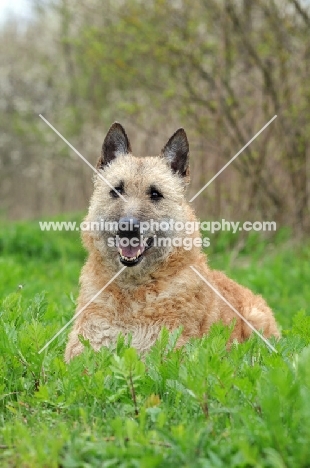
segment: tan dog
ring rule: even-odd
[[[206,334],[213,323],[221,320],[225,324],[229,324],[233,319],[237,319],[232,338],[241,341],[249,337],[252,331],[214,291],[193,271],[192,266],[245,318],[266,337],[280,336],[272,312],[263,299],[225,276],[222,272],[212,270],[207,266],[205,256],[201,250],[201,240],[198,224],[190,234],[179,227],[189,222],[193,225],[196,220],[194,213],[183,196],[189,180],[189,148],[185,131],[181,128],[171,137],[159,156],[139,158],[133,156],[128,138],[122,126],[114,122],[105,139],[97,168],[110,186],[97,175],[88,215],[85,220],[89,225],[89,229],[83,233],[83,241],[90,254],[80,276],[81,288],[78,303],[77,312],[85,308],[77,317],[66,348],[65,356],[66,362],[83,351],[83,346],[78,337],[79,334],[88,339],[92,347],[97,351],[103,346],[113,345],[120,333],[132,335],[132,345],[142,352],[148,350],[154,343],[162,327],[172,330],[182,326],[184,330],[177,345],[185,344],[190,337],[201,337]],[[121,269],[125,264],[126,268],[93,301],[92,299]],[[104,224],[104,229],[94,229],[99,223]]]

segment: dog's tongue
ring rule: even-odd
[[[122,251],[122,255],[128,258],[133,258],[138,256],[139,249],[140,251],[139,255],[143,253],[144,249],[144,248],[143,244],[134,247],[130,245],[125,247],[121,247]]]

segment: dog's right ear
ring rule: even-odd
[[[101,155],[97,163],[97,169],[102,169],[117,157],[121,155],[125,155],[131,153],[131,146],[127,135],[122,125],[118,122],[114,122],[110,128],[107,134],[103,143],[102,148]]]
[[[161,155],[166,161],[170,167],[173,172],[176,173],[187,181],[189,181],[189,146],[186,134],[183,128],[179,128],[172,136],[162,150]]]

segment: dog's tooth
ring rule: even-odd
[[[135,257],[139,257],[141,254],[140,248],[137,253],[137,256]]]
[[[118,249],[118,250],[121,256],[124,256],[122,254],[122,250],[119,246]]]

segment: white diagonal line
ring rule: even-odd
[[[190,202],[191,202],[196,199],[196,197],[210,185],[227,167],[243,152],[245,148],[246,148],[273,122],[277,117],[277,115],[276,115],[265,124],[260,131],[256,133],[256,135],[251,139],[249,141],[234,157],[230,159],[230,160],[211,180],[207,183],[191,198]]]
[[[254,326],[246,319],[218,292],[210,282],[206,280],[204,276],[203,276],[197,271],[195,267],[191,266],[190,267],[207,285],[225,302],[242,320],[260,337],[270,349],[276,353],[277,353],[277,351],[273,346],[262,334],[258,332]]]
[[[127,202],[127,200],[112,186],[108,180],[104,178],[100,172],[80,153],[61,135],[59,131],[57,131],[53,125],[49,123],[49,121],[40,114],[39,113],[39,117],[57,134],[74,152],[92,169],[100,178],[120,196],[123,200],[123,201]]]
[[[85,306],[84,306],[67,322],[65,326],[60,329],[53,337],[50,341],[47,342],[44,346],[38,353],[39,354],[43,351],[61,334],[78,316],[101,294],[102,290],[103,291],[120,275],[125,268],[128,268],[124,265],[108,282],[105,286],[98,291]]]

